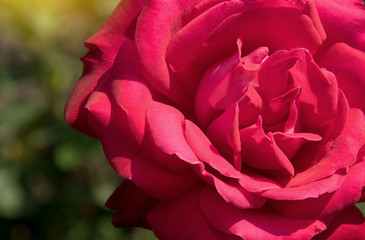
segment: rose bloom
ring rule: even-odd
[[[85,43],[89,51],[83,59],[84,73],[76,85],[66,106],[65,117],[74,128],[101,141],[106,156],[115,171],[125,179],[106,203],[116,211],[111,222],[118,227],[149,227],[159,239],[173,240],[306,239],[365,239],[364,216],[354,204],[365,200],[365,14],[362,0],[229,0],[123,0],[98,32]]]

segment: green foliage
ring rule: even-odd
[[[99,29],[102,23],[116,5],[118,0],[99,1],[95,0],[69,0],[57,1],[35,0],[1,0],[0,5],[0,78],[0,239],[23,240],[33,239],[72,240],[104,239],[108,240],[121,239],[156,239],[150,231],[139,229],[116,229],[111,224],[112,211],[105,207],[104,203],[122,179],[112,170],[104,156],[99,142],[77,132],[69,126],[63,118],[63,110],[68,97],[83,69],[79,58],[87,52],[82,42]]]

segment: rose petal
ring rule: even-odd
[[[321,131],[316,128],[308,129],[314,132],[321,132],[322,141],[317,143],[314,142],[305,144],[297,153],[291,160],[293,165],[297,171],[299,173],[308,169],[312,167],[324,157],[326,156],[331,149],[333,145],[334,139],[341,135],[345,126],[347,122],[349,107],[343,92],[339,89],[338,96],[338,104],[335,117],[329,121],[325,124]],[[320,177],[316,179],[320,179]],[[312,180],[315,181],[315,179]]]
[[[133,41],[126,39],[122,45],[114,63],[111,79],[116,79],[111,82],[111,90],[115,99],[118,104],[126,113],[130,127],[139,144],[141,144],[144,136],[145,126],[145,120],[146,110],[152,99],[151,92],[140,73],[140,61],[138,57],[138,53],[135,45]]]
[[[118,174],[125,178],[131,179],[136,185],[152,197],[157,199],[174,198],[180,196],[190,189],[197,182],[197,176],[191,171],[180,172],[174,171],[174,172],[168,169],[151,155],[145,152],[145,149],[140,147],[128,124],[128,119],[124,112],[119,107],[114,105],[112,108],[111,119],[107,129],[99,136],[106,156],[112,166]]]
[[[337,172],[329,177],[322,179],[300,186],[294,187],[290,187],[278,188],[266,190],[259,195],[269,198],[277,200],[300,200],[310,198],[317,197],[325,193],[333,192],[339,188],[340,188],[342,182],[346,176],[347,172],[346,169],[342,169]]]
[[[105,205],[110,208],[117,211],[113,215],[112,220],[112,224],[117,227],[142,227],[149,228],[149,224],[146,217],[151,210],[157,205],[159,201],[151,198],[142,191],[132,182],[128,180],[124,180],[112,194],[107,201]]]
[[[263,123],[265,127],[265,128],[269,129],[274,132],[270,127],[274,126],[281,123],[287,119],[290,113],[290,111],[292,107],[292,103],[297,101],[296,100],[299,96],[301,92],[301,87],[296,87],[291,89],[285,93],[279,96],[272,99],[265,104],[263,104]],[[279,129],[275,131],[283,131],[283,129]]]
[[[287,71],[294,66],[297,60],[298,60],[296,56],[294,56],[294,52],[290,52],[281,50],[276,52],[266,59],[263,63],[258,73],[259,94],[265,102],[269,102],[270,100],[279,96],[287,92],[287,86],[289,81]],[[270,79],[270,81],[267,80]]]
[[[289,115],[286,120],[283,131],[286,134],[291,134],[295,133],[302,132],[302,122],[300,118],[299,117],[297,102],[298,101],[292,101],[290,106]]]
[[[278,51],[273,54],[263,63],[258,75],[259,88],[259,92],[263,99],[267,102],[285,93],[290,89],[294,87],[301,87],[301,91],[297,103],[301,112],[300,117],[303,118],[303,124],[309,129],[317,128],[325,123],[334,116],[338,101],[337,100],[338,92],[336,80],[323,72],[314,62],[309,52],[304,49],[293,49],[289,51]]]
[[[346,178],[342,184],[339,190],[336,191],[324,209],[321,214],[324,215],[332,214],[333,212],[341,210],[347,207],[360,201],[361,197],[362,191],[365,187],[365,176],[364,172],[365,166],[365,159],[360,162],[356,164],[351,167],[348,174]]]
[[[242,174],[234,168],[228,161],[221,156],[217,150],[209,140],[199,128],[195,124],[188,120],[186,120],[185,125],[185,136],[187,141],[191,148],[199,159],[201,161],[208,164],[218,172],[224,176],[234,178],[239,178]]]
[[[95,135],[85,123],[87,116],[87,112],[83,108],[85,100],[88,96],[97,86],[101,82],[105,79],[108,71],[112,65],[115,57],[119,49],[119,47],[126,38],[125,33],[142,7],[144,1],[140,0],[136,1],[132,0],[127,0],[121,2],[104,24],[102,28],[91,38],[85,43],[86,47],[90,50],[82,59],[84,64],[84,73],[76,85],[65,108],[65,118],[71,125],[80,131],[95,138]]]
[[[334,117],[338,103],[338,91],[336,78],[331,74],[327,74],[326,71],[319,68],[308,51],[297,49],[299,50],[292,51],[293,55],[297,55],[299,60],[296,63],[289,71],[290,74],[296,86],[301,86],[302,90],[300,95],[298,98],[298,104],[302,113],[301,117],[302,119],[303,125],[309,129],[323,125],[323,123]]]
[[[365,51],[365,25],[364,6],[362,1],[356,0],[334,0],[330,1],[322,0],[315,0],[315,4],[318,10],[319,15],[326,32],[328,36],[328,40],[332,43],[337,42],[344,42],[348,44],[353,47],[360,49],[361,51]]]
[[[343,43],[336,43],[327,50],[322,52],[316,56],[316,60],[320,66],[324,67],[335,74],[337,79],[339,88],[344,92],[349,103],[351,107],[356,107],[362,109],[365,113],[365,94],[364,96],[365,88],[365,76],[364,72],[365,60],[365,53],[349,46]],[[363,42],[365,43],[365,37]]]
[[[94,91],[89,97],[85,106],[88,112],[88,117],[87,122],[89,126],[92,130],[95,135],[96,133],[96,136],[100,136],[105,130],[108,126],[110,121],[111,115],[111,104],[108,96],[105,92]]]
[[[267,208],[263,208],[259,210],[244,210],[238,209],[229,204],[222,199],[215,190],[210,187],[204,187],[201,191],[199,197],[200,208],[208,222],[215,228],[228,234],[234,234],[248,240],[261,239],[309,239],[316,234],[326,229],[325,224],[321,221],[313,219],[293,219],[282,217],[275,212]]]
[[[262,176],[255,173],[254,172],[247,169],[244,169],[241,177],[239,180],[239,182],[242,187],[250,192],[254,193],[258,193],[263,191],[269,189],[281,188],[281,185],[275,181],[271,179]]]
[[[247,90],[243,97],[239,100],[239,123],[240,129],[247,127],[255,123],[256,123],[258,117],[262,112],[263,105],[262,100],[260,96],[254,86],[250,83],[247,88]]]
[[[265,204],[266,200],[265,198],[258,195],[252,193],[246,190],[234,179],[230,179],[226,177],[220,176],[216,174],[208,168],[208,169],[201,164],[199,165],[195,165],[194,169],[199,176],[206,182],[212,186],[214,186],[217,191],[222,198],[228,203],[232,204],[236,207],[242,209],[254,209],[261,208]]]
[[[365,161],[363,160],[351,167],[345,179],[337,191],[330,193],[321,195],[317,198],[310,198],[299,201],[270,201],[270,205],[274,207],[279,213],[285,216],[296,218],[317,218],[329,215],[340,211],[360,201],[362,190],[365,185],[365,174],[363,174],[365,165]],[[320,186],[316,187],[320,189]]]
[[[287,134],[280,132],[276,132],[272,134],[275,140],[275,141],[278,146],[290,160],[296,153],[305,143],[313,141],[321,141],[322,139],[320,135],[309,133],[299,133]]]
[[[259,117],[257,123],[251,126],[244,129],[240,130],[240,134],[242,147],[242,161],[247,164],[253,167],[258,169],[278,171],[282,174],[293,176],[294,174],[294,169],[289,160],[276,144],[274,139],[272,133],[266,134],[263,129],[261,117]]]
[[[241,144],[240,140],[239,131],[238,109],[237,105],[232,105],[223,113],[210,124],[207,130],[207,135],[212,142],[218,149],[223,156],[230,162],[234,165],[237,170],[241,171]]]
[[[320,22],[313,1],[287,1],[279,0],[277,1],[246,1],[245,11],[238,14],[234,14],[225,20],[214,30],[206,41],[205,47],[207,52],[212,51],[216,52],[222,50],[227,50],[227,47],[234,43],[234,39],[240,36],[244,44],[244,55],[262,46],[267,46],[270,50],[274,52],[280,49],[291,49],[297,47],[304,47],[308,49],[312,52],[316,51],[326,37]]]
[[[195,110],[198,121],[204,128],[224,110],[233,104],[241,98],[247,86],[251,80],[253,80],[251,72],[245,70],[240,60],[240,52],[241,44],[238,40],[237,45],[238,51],[230,57],[223,60],[215,64],[206,72],[201,80],[196,93],[195,102]]]
[[[358,151],[365,141],[365,118],[363,112],[358,109],[350,109],[348,116],[348,120],[346,125],[340,136],[335,139],[331,147],[323,158],[317,163],[311,167],[301,172],[297,173],[295,177],[290,180],[287,186],[301,186],[314,181],[331,175],[339,169],[353,165],[356,161]],[[356,128],[352,127],[356,125]]]
[[[215,27],[225,19],[233,14],[238,13],[242,11],[245,3],[241,1],[224,1],[210,8],[203,12],[176,33],[168,46],[167,55],[166,54],[167,60],[175,71],[179,71],[197,56],[201,55],[201,51],[203,50],[203,43]],[[185,50],[189,48],[189,52]]]
[[[168,45],[172,38],[172,37],[181,26],[184,16],[189,16],[192,10],[192,7],[199,1],[195,0],[183,1],[172,0],[164,1],[156,0],[146,1],[146,2],[138,18],[135,38],[142,65],[143,73],[149,83],[157,90],[171,99],[184,106],[193,106],[192,101],[193,97],[185,87],[185,86],[174,80],[173,76],[170,75],[169,69],[166,63],[166,54]]]
[[[161,202],[148,216],[148,220],[156,236],[162,240],[172,240],[170,239],[179,240],[200,240],[204,239],[215,240],[238,240],[239,238],[229,234],[225,234],[213,228],[205,219],[201,212],[198,199],[199,193],[199,189],[193,189],[190,193],[174,202]]]
[[[337,214],[336,214],[335,218],[327,230],[320,234],[314,237],[313,240],[353,240],[358,239],[358,240],[362,239],[365,235],[365,218],[361,212],[354,205],[348,208]]]
[[[183,167],[187,168],[186,162],[193,165],[201,163],[189,146],[185,138],[183,129],[184,117],[180,111],[170,106],[158,102],[152,101],[147,110],[146,120],[147,126],[147,133],[150,138],[150,142],[148,142],[146,147],[150,148],[153,152],[160,151],[168,155],[174,155],[178,157],[173,163],[166,162],[162,163],[165,165],[169,164],[173,168],[178,171]]]

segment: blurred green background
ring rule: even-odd
[[[101,25],[117,4],[119,0],[0,0],[0,239],[22,240],[37,239],[64,240],[108,239],[149,240],[156,239],[151,232],[141,229],[116,229],[110,224],[112,211],[103,206],[106,200],[121,181],[120,177],[112,170],[104,156],[99,142],[83,135],[74,130],[64,121],[63,114],[64,106],[73,87],[82,72],[82,64],[78,59],[86,53],[83,42],[99,29]]]
[[[113,212],[104,206],[105,201],[119,184],[121,180],[109,165],[103,153],[99,142],[79,133],[68,125],[63,118],[64,106],[73,87],[82,72],[82,62],[78,59],[87,52],[82,42],[97,31],[119,1],[115,0],[0,0],[0,239],[22,240],[37,239],[68,240],[111,239],[156,239],[150,231],[139,229],[116,229],[111,224],[111,217]]]

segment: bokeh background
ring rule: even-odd
[[[104,206],[105,201],[119,184],[121,180],[111,168],[104,156],[99,142],[83,135],[74,130],[64,121],[63,114],[64,106],[71,91],[82,71],[82,64],[78,59],[86,53],[83,42],[99,29],[101,25],[120,0],[0,0],[0,240],[23,240],[35,239],[64,240],[112,240],[116,239],[139,240],[151,240],[156,239],[150,231],[139,229],[116,229],[110,224],[112,212]],[[364,204],[357,205],[365,212]]]
[[[82,73],[82,62],[78,59],[87,52],[82,42],[97,31],[119,1],[112,0],[0,0],[0,240],[23,240],[37,239],[62,240],[112,240],[116,239],[147,240],[156,239],[150,231],[139,229],[116,229],[111,224],[111,217],[113,212],[105,207],[104,203],[121,181],[120,177],[112,170],[104,156],[99,142],[77,132],[66,123],[63,117],[64,106],[74,85]]]

